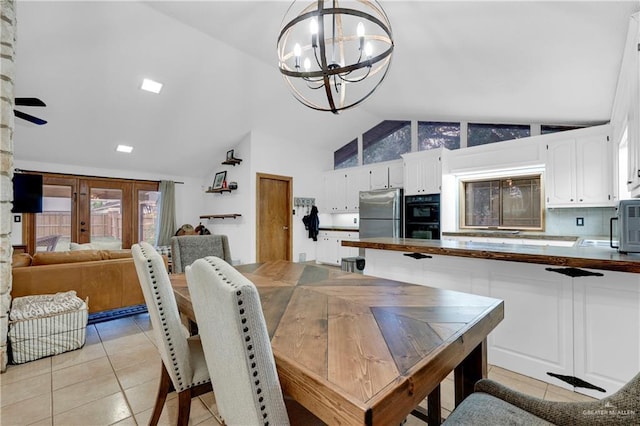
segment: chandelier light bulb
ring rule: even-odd
[[[298,69],[300,65],[301,47],[298,43],[296,43],[293,50],[295,58],[295,62],[294,65],[296,69]]]
[[[313,35],[317,35],[318,31],[318,23],[316,18],[312,18],[310,21],[310,33]]]
[[[365,33],[364,23],[360,22],[357,25],[357,37],[361,38],[364,37]]]
[[[370,58],[372,55],[373,51],[373,47],[371,43],[369,42],[368,41],[365,45],[364,51],[367,58]]]
[[[305,72],[308,72],[310,70],[311,64],[310,60],[309,58],[305,58],[303,64],[303,65]]]

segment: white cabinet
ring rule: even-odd
[[[369,170],[370,185],[370,189],[385,189],[389,187],[389,171],[388,166],[384,165],[380,166],[372,165],[367,167]]]
[[[346,211],[351,212],[359,212],[359,195],[360,191],[367,191],[370,187],[370,177],[366,170],[362,168],[354,168],[347,171],[346,176],[346,202]]]
[[[403,161],[399,160],[389,164],[388,169],[388,174],[389,188],[404,188],[404,170]]]
[[[545,265],[492,261],[488,280],[489,284],[487,296],[504,300],[505,311],[504,319],[488,337],[489,363],[545,381],[554,381],[546,372],[573,376],[573,340],[572,285],[571,278],[545,270]],[[571,389],[566,383],[556,380],[553,384]]]
[[[546,177],[546,207],[598,207],[611,206],[615,205],[613,168],[612,159],[612,146],[608,134],[599,134],[572,139],[549,142],[547,146]]]
[[[627,188],[631,193],[632,198],[640,196],[640,54],[637,46],[640,44],[640,13],[635,13],[630,19],[618,83],[612,116],[612,122],[621,135],[626,127],[627,135],[628,151]]]
[[[557,141],[547,144],[547,151],[546,174],[545,178],[546,184],[546,192],[547,206],[567,204],[575,205],[576,165],[575,140],[571,139],[564,141]]]
[[[640,276],[635,274],[606,271],[591,271],[602,273],[603,276],[582,277],[574,279],[574,297],[575,369],[574,376],[604,389],[606,393],[582,388],[576,391],[598,398],[610,394],[629,381],[640,369],[640,290]]]
[[[323,213],[336,213],[357,212],[359,205],[359,192],[365,190],[369,190],[369,171],[362,168],[352,168],[326,172],[323,176],[323,198],[319,208]]]
[[[318,206],[322,213],[354,213],[359,211],[359,192],[375,189],[383,189],[393,187],[402,187],[402,175],[403,165],[401,160],[397,161],[389,162],[359,167],[347,168],[325,172],[322,179],[323,191],[323,197]]]
[[[445,151],[441,148],[437,149],[405,154],[403,155],[404,167],[404,194],[408,195],[429,194],[440,193],[441,189],[442,175],[442,156]]]
[[[346,178],[344,172],[340,171],[332,171],[323,174],[322,181],[323,196],[318,205],[319,211],[326,213],[337,213],[340,207],[344,211],[346,204]]]
[[[370,165],[362,167],[369,171],[370,180],[369,181],[369,189],[374,190],[378,189],[397,188],[403,187],[403,164],[401,160]]]
[[[359,234],[355,231],[348,232],[344,231],[320,231],[317,238],[316,255],[316,263],[319,263],[340,266],[342,257],[352,257],[358,255],[358,248],[341,246],[342,240],[357,240]]]
[[[324,231],[320,231],[317,238],[316,251],[316,263],[334,264],[338,256],[337,251],[337,247],[336,238],[330,234],[332,233]]]

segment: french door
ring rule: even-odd
[[[43,174],[43,212],[35,214],[24,214],[23,234],[30,253],[37,251],[68,251],[71,243],[98,243],[101,248],[129,248],[133,243],[141,241],[155,243],[155,224],[157,216],[158,182]]]

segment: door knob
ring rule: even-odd
[[[288,226],[283,226],[283,230],[288,230],[289,229]]]
[[[81,221],[80,223],[81,225],[85,225],[86,224],[85,221]]]
[[[82,232],[86,232],[86,229],[82,228],[79,230]]]

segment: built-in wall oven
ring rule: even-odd
[[[433,239],[440,239],[440,194],[431,194],[429,195],[417,195],[405,197],[405,232],[404,234],[406,238]]]

